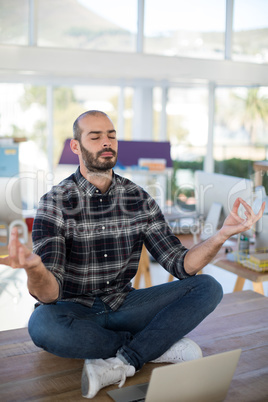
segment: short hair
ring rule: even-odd
[[[80,142],[81,142],[81,137],[82,131],[79,125],[79,121],[86,116],[89,115],[95,116],[100,115],[105,116],[110,119],[108,115],[104,112],[97,110],[89,110],[91,111],[87,111],[78,116],[74,123],[73,124],[73,137]]]

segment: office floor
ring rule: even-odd
[[[268,369],[267,365],[268,355],[268,330],[265,324],[268,319],[268,298],[251,291],[243,291],[224,295],[222,303],[201,323],[188,336],[199,344],[205,356],[242,348],[242,353],[225,401],[232,402],[268,402]],[[84,361],[80,359],[64,359],[44,351],[33,345],[26,328],[0,332],[0,400],[8,402],[23,401],[55,402],[64,401],[83,401],[81,394],[81,374]],[[154,363],[147,363],[135,376],[127,378],[125,386],[143,383],[149,381],[151,370],[157,367]],[[93,400],[97,402],[107,402],[112,400],[107,394],[107,390],[116,389],[118,385],[112,385],[107,388],[102,389]]]
[[[34,298],[30,296],[27,290],[27,281],[25,272],[22,270],[13,270],[7,266],[0,265],[0,331],[26,327],[35,302]],[[222,269],[209,264],[204,268],[203,273],[209,274],[219,281],[223,287],[224,293],[232,293],[237,276]],[[153,285],[164,283],[168,280],[169,275],[159,264],[151,262],[150,267],[151,276]],[[251,281],[246,280],[243,290],[251,290],[253,289]],[[268,296],[268,282],[263,283],[265,297]],[[144,287],[144,281],[141,277],[140,287]]]

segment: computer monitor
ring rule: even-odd
[[[229,214],[237,197],[241,197],[252,206],[253,202],[253,180],[215,173],[207,173],[203,171],[195,171],[195,186],[196,208],[197,215],[209,220],[207,223],[209,228],[206,235],[202,236],[205,238],[213,234],[217,228]],[[243,213],[244,207],[240,206],[238,213],[243,217]]]

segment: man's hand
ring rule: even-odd
[[[39,300],[45,303],[49,303],[55,301],[59,295],[59,286],[57,281],[53,274],[48,270],[47,270],[39,256],[33,253],[25,246],[20,243],[18,236],[17,228],[14,228],[12,231],[8,248],[9,250],[9,256],[0,259],[0,264],[4,264],[16,269],[17,268],[24,268],[27,274],[28,280],[28,288],[31,294]]]
[[[9,252],[9,256],[4,258],[0,258],[0,264],[4,264],[9,266],[13,268],[24,268],[26,271],[30,269],[38,266],[41,262],[41,258],[37,255],[32,253],[27,247],[20,243],[18,236],[17,228],[13,228],[10,239],[8,248]]]
[[[263,202],[261,207],[258,213],[256,215],[250,205],[246,203],[243,199],[237,198],[233,206],[232,210],[225,220],[222,227],[219,232],[226,239],[234,235],[248,230],[262,217],[264,210],[265,206],[265,202]],[[241,218],[238,214],[238,210],[241,203],[245,209],[245,218]]]
[[[192,275],[198,272],[212,260],[220,249],[226,240],[230,237],[250,229],[262,216],[265,208],[265,203],[263,203],[258,213],[256,215],[250,206],[241,198],[237,198],[230,213],[225,220],[221,229],[213,236],[203,242],[192,247],[187,253],[184,260],[184,268],[186,272]],[[241,218],[238,214],[238,209],[241,203],[245,209],[245,219]]]

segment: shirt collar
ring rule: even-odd
[[[95,186],[91,183],[82,175],[80,171],[79,165],[74,175],[78,185],[86,195],[92,196],[96,193],[97,187]],[[115,174],[113,170],[113,179],[112,183],[107,192],[108,193],[114,193],[115,189],[116,189],[116,185],[121,183],[120,177],[116,174]]]

